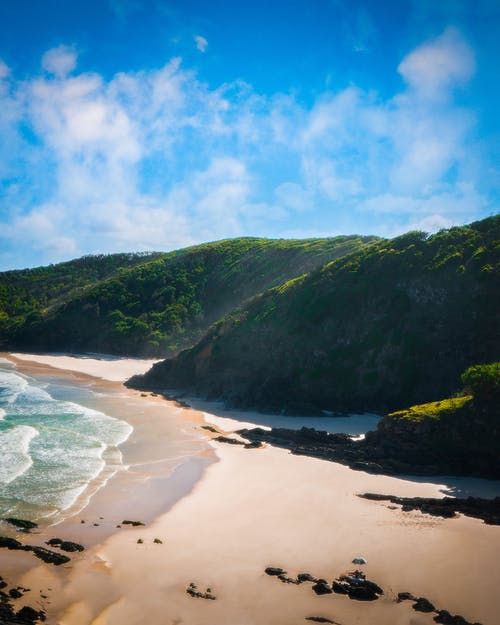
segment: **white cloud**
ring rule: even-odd
[[[482,164],[475,151],[474,116],[454,103],[452,90],[473,72],[472,51],[456,31],[450,31],[410,52],[398,67],[408,86],[388,100],[354,86],[320,94],[310,106],[301,105],[291,94],[258,95],[248,83],[236,82],[212,88],[202,82],[176,58],[156,70],[120,73],[109,79],[95,73],[75,73],[76,53],[63,45],[44,54],[43,65],[49,73],[18,81],[11,75],[0,83],[0,184],[2,188],[0,231],[5,260],[11,248],[39,251],[38,262],[60,260],[80,253],[173,248],[201,241],[245,234],[275,235],[286,231],[329,235],[335,231],[391,233],[421,224],[424,230],[473,219],[490,211],[477,179]],[[0,62],[0,78],[8,72]]]
[[[49,50],[42,56],[42,65],[43,69],[59,78],[64,78],[76,68],[77,59],[77,55],[74,49],[65,45],[61,45],[57,47]]]
[[[200,35],[195,35],[194,38],[195,43],[198,50],[203,53],[206,52],[208,46],[208,42],[206,38]]]
[[[6,63],[0,59],[0,80],[2,80],[8,76],[10,72],[10,70]]]
[[[475,61],[473,51],[455,28],[448,28],[443,34],[435,39],[420,46],[406,56],[399,66],[398,71],[412,88],[424,97],[429,98],[440,97],[452,87],[465,83],[473,74],[475,70]]]

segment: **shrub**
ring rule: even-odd
[[[461,377],[462,382],[466,388],[468,388],[476,398],[494,398],[500,396],[500,361],[495,363],[480,365],[474,365],[465,370]]]

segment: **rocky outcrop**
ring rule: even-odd
[[[419,421],[387,415],[379,423],[376,431],[368,432],[364,440],[355,441],[347,434],[335,434],[304,427],[299,430],[280,428],[265,431],[261,428],[238,430],[238,434],[252,442],[263,442],[288,449],[296,455],[305,455],[342,463],[355,470],[392,475],[404,474],[411,475],[461,475],[492,478],[500,478],[500,431],[495,406],[482,404],[479,408],[477,402],[470,400],[468,404],[438,419],[429,418]]]
[[[409,498],[381,494],[369,493],[357,495],[362,498],[374,501],[388,501],[395,504],[401,505],[403,511],[419,510],[426,514],[447,518],[454,518],[458,512],[470,517],[481,519],[487,524],[494,525],[500,525],[500,496],[493,499],[488,499],[472,497],[464,498],[453,498],[449,497],[439,498],[423,498],[419,497]]]
[[[53,546],[58,546],[62,550],[68,552],[79,552],[84,551],[84,547],[77,543],[70,541],[65,541],[59,538],[51,538],[46,544]]]
[[[57,566],[64,564],[70,561],[70,558],[66,556],[39,546],[28,545],[24,545],[16,539],[9,537],[4,537],[0,536],[0,548],[6,548],[10,550],[31,551],[38,558],[47,563],[53,564]]]

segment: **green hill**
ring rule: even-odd
[[[196,246],[170,253],[142,254],[124,254],[90,257],[42,268],[0,273],[0,346],[5,349],[93,351],[132,355],[167,355],[175,353],[182,347],[193,345],[214,322],[256,294],[359,248],[373,241],[374,237],[343,236],[328,239],[292,240],[274,240],[251,238],[228,240]]]
[[[311,272],[277,286],[254,298],[242,309],[233,312],[214,325],[196,346],[173,359],[160,363],[144,376],[133,378],[129,384],[140,388],[184,389],[214,398],[223,398],[232,404],[288,413],[304,413],[322,410],[366,410],[384,411],[438,399],[454,393],[460,372],[474,363],[496,360],[500,351],[498,298],[500,291],[499,275],[500,217],[496,216],[470,225],[442,231],[432,236],[419,232],[411,232],[391,240],[376,241]]]

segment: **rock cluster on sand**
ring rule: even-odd
[[[44,610],[37,610],[29,606],[25,606],[16,611],[11,600],[21,598],[25,592],[29,592],[29,589],[20,587],[12,588],[7,592],[5,590],[8,585],[0,575],[0,623],[7,625],[33,625],[39,621],[45,621],[46,618]]]
[[[389,501],[392,503],[401,505],[403,511],[419,510],[424,513],[445,518],[453,518],[458,512],[468,516],[481,519],[487,524],[496,525],[500,525],[500,496],[493,499],[486,499],[474,497],[460,498],[453,498],[449,497],[439,498],[430,498],[416,497],[412,498],[372,493],[366,493],[357,495],[362,498],[374,501]]]
[[[374,601],[384,594],[383,590],[375,582],[366,579],[366,576],[360,571],[355,571],[346,575],[343,575],[333,580],[330,585],[325,579],[315,577],[309,573],[299,573],[296,578],[288,577],[286,571],[279,567],[267,567],[264,572],[270,576],[274,576],[284,583],[299,584],[306,582],[312,582],[312,590],[318,595],[323,595],[335,593],[345,595],[354,600],[367,601]]]
[[[397,602],[408,601],[414,601],[412,608],[416,611],[426,613],[434,613],[437,615],[433,617],[434,622],[444,625],[482,625],[478,622],[472,623],[470,622],[460,615],[452,615],[446,610],[439,610],[427,599],[423,597],[416,598],[411,592],[399,592],[397,598]]]
[[[84,547],[77,543],[69,541],[65,541],[59,538],[53,538],[45,543],[51,546],[57,546],[64,551],[69,552],[79,552],[84,551]]]
[[[27,533],[32,529],[38,527],[38,524],[34,522],[28,520],[20,519],[12,517],[8,517],[1,520],[16,527],[16,529],[23,531]]]
[[[13,538],[0,536],[0,548],[6,548],[10,550],[16,550],[29,551],[33,552],[36,557],[47,563],[53,564],[57,566],[69,562],[70,558],[66,556],[39,546],[25,545]]]
[[[205,592],[198,591],[197,585],[192,581],[186,589],[186,593],[195,598],[200,598],[210,600],[216,600],[216,596],[212,593],[210,588],[207,588]]]

